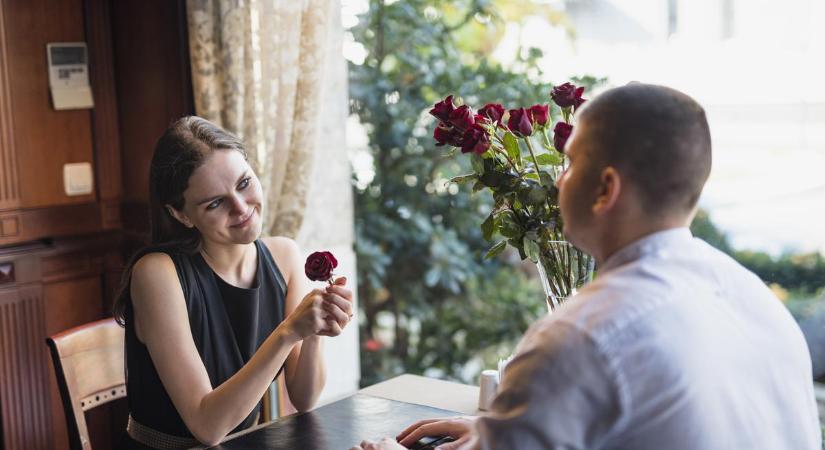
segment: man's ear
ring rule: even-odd
[[[599,179],[598,190],[596,198],[591,211],[596,215],[604,214],[610,211],[617,204],[622,188],[621,178],[619,173],[613,166],[608,166],[602,170]]]
[[[194,225],[189,220],[183,212],[179,211],[170,205],[164,205],[164,206],[172,217],[179,221],[183,225],[188,228],[192,228]]]

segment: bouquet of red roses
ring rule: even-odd
[[[574,112],[586,101],[582,97],[585,89],[567,82],[554,88],[550,94],[553,104],[539,104],[506,110],[503,105],[495,103],[486,104],[476,112],[471,106],[454,104],[452,95],[435,104],[429,113],[439,120],[433,135],[437,145],[455,147],[471,158],[473,173],[455,177],[452,181],[460,184],[473,182],[473,192],[488,188],[493,195],[494,207],[481,226],[484,237],[490,241],[496,234],[504,237],[487,252],[487,258],[495,257],[509,244],[517,249],[522,259],[528,258],[537,264],[551,307],[570,295],[587,279],[592,271],[592,263],[589,257],[564,242],[561,230],[562,225],[555,182],[566,167],[564,147],[573,129]],[[554,111],[557,119],[553,125]]]

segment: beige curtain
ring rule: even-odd
[[[260,178],[266,196],[264,234],[294,237],[307,252],[320,248],[332,249],[348,269],[343,271],[355,284],[354,269],[352,199],[349,181],[349,166],[344,149],[344,128],[347,115],[346,68],[341,51],[343,36],[340,20],[340,0],[187,0],[187,8],[191,64],[196,113],[239,135],[245,142],[251,164]],[[325,348],[327,364],[354,374],[354,381],[338,386],[328,384],[322,396],[340,396],[357,389],[358,357],[357,327],[348,327],[346,335],[331,341]],[[264,401],[263,421],[294,412],[281,379],[272,385]],[[330,214],[338,220],[329,221]]]
[[[296,237],[304,218],[316,143],[319,133],[321,92],[324,81],[325,60],[330,57],[328,34],[332,26],[335,0],[188,0],[187,7],[191,64],[196,113],[239,135],[245,142],[252,166],[261,179],[267,201],[264,220],[264,234]]]

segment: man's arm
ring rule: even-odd
[[[461,450],[556,449],[581,449],[598,448],[616,430],[624,411],[620,397],[619,376],[608,358],[586,334],[569,324],[558,321],[540,321],[530,330],[520,345],[516,356],[509,364],[489,414],[477,419],[472,440]]]
[[[410,445],[423,436],[450,435],[458,440],[438,447],[447,450],[526,450],[541,449],[570,450],[597,448],[620,430],[622,414],[627,414],[627,401],[621,398],[621,376],[609,359],[587,335],[568,323],[544,320],[537,323],[527,332],[516,352],[517,356],[508,364],[503,380],[489,414],[476,418],[449,418],[419,421],[402,432],[398,437],[402,444]],[[390,439],[379,442],[364,441],[353,450],[392,450],[405,448]]]

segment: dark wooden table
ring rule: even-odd
[[[472,386],[413,375],[405,374],[363,389],[354,395],[318,408],[308,413],[285,417],[269,423],[257,426],[228,437],[217,449],[291,449],[310,450],[323,449],[346,450],[366,439],[376,439],[388,436],[392,437],[418,419],[449,416],[478,414],[477,403],[479,387]]]
[[[421,419],[461,415],[461,413],[398,401],[359,393],[309,412],[286,417],[235,436],[214,448],[225,450],[259,450],[263,449],[306,450],[346,450],[366,439],[376,440],[386,436],[394,437],[402,430],[415,421]]]

